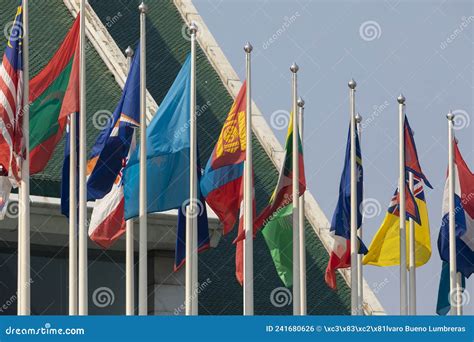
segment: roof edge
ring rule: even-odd
[[[193,20],[198,25],[200,33],[197,38],[199,44],[209,61],[216,71],[231,96],[235,99],[242,84],[242,83],[235,70],[230,63],[195,7],[191,0],[172,0],[186,24],[190,24]],[[272,131],[262,113],[252,99],[252,130],[267,154],[277,169],[280,169],[284,158],[284,150]],[[333,242],[329,232],[330,225],[328,219],[322,211],[316,200],[308,189],[305,194],[305,216],[310,223],[319,239],[329,253]],[[385,311],[365,279],[363,282],[364,304],[364,310],[367,315],[384,315]],[[350,278],[350,272],[346,269],[344,270],[339,270],[349,288],[351,283]]]

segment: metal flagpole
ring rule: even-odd
[[[404,112],[405,98],[401,93],[397,99],[399,106],[399,193],[400,203],[399,207],[400,223],[400,302],[400,315],[407,315],[408,304],[407,301],[407,280],[406,261],[407,257],[406,248],[406,225],[405,182],[405,155],[404,132],[404,126],[405,116]]]
[[[299,217],[298,215],[299,221],[298,228],[299,234],[299,249],[300,271],[300,285],[301,315],[307,315],[307,299],[306,272],[306,254],[305,233],[305,229],[304,224],[305,216],[304,212],[305,208],[305,199],[303,193],[299,198]],[[303,145],[303,133],[304,111],[305,101],[299,96],[297,103],[299,109],[298,114],[298,120],[299,134],[302,147]]]
[[[252,137],[251,88],[251,54],[253,47],[248,41],[243,48],[246,54],[246,158],[244,166],[245,173],[244,178],[244,227],[245,231],[244,250],[244,284],[243,288],[244,294],[243,298],[244,302],[244,315],[254,315],[254,283],[253,260],[253,186],[252,178],[253,176],[252,143]]]
[[[79,175],[78,179],[79,185],[79,215],[78,219],[79,249],[78,274],[78,315],[88,315],[88,254],[87,245],[88,241],[87,222],[87,201],[86,170],[87,154],[86,147],[87,147],[86,134],[86,70],[85,47],[86,42],[85,27],[85,12],[86,0],[81,0],[80,7],[80,104],[79,127]]]
[[[357,315],[364,315],[363,306],[363,263],[362,265],[363,255],[361,254],[357,254],[357,296],[358,300],[357,307]],[[362,135],[361,128],[362,117],[358,112],[355,117],[356,122],[359,141],[359,144],[361,144],[361,133]],[[362,240],[362,226],[357,230],[357,235],[360,240]]]
[[[408,272],[409,282],[409,298],[408,302],[409,306],[409,315],[416,315],[416,267],[415,244],[415,233],[414,220],[411,218],[409,218],[409,268]],[[412,172],[409,172],[409,186],[410,190],[414,195],[414,176]]]
[[[190,198],[191,198],[190,207],[193,211],[193,214],[191,218],[192,224],[192,283],[193,295],[191,303],[192,305],[192,315],[198,315],[198,241],[198,235],[197,218],[200,213],[200,207],[198,204],[198,199],[197,186],[198,182],[197,173],[197,139],[196,116],[196,43],[197,25],[193,22],[190,27],[191,39],[191,93],[190,102],[191,132],[191,143],[190,152],[191,156],[190,163],[191,167],[190,174],[191,185]]]
[[[292,199],[293,207],[293,257],[292,255],[293,263],[293,315],[301,315],[300,277],[300,257],[299,248],[300,248],[299,237],[299,168],[298,135],[295,133],[298,132],[297,96],[297,73],[299,69],[297,64],[293,63],[290,68],[292,75],[292,120],[293,124],[292,155],[292,159],[293,179],[292,177],[293,189]]]
[[[463,315],[462,292],[463,291],[462,286],[462,276],[460,272],[457,272],[456,275],[456,291],[457,295],[456,299],[457,305],[457,315]]]
[[[70,156],[69,175],[69,276],[69,315],[78,315],[78,272],[77,227],[77,145],[76,136],[77,128],[76,113],[71,113],[69,117]]]
[[[133,219],[126,220],[126,315],[134,315],[135,310],[134,295],[135,291],[134,272],[134,224]],[[128,71],[130,71],[132,59],[134,53],[133,49],[129,46],[125,51],[127,59],[128,65]]]
[[[18,315],[30,315],[30,220],[30,205],[29,201],[30,187],[29,165],[30,161],[29,154],[29,4],[28,0],[23,0],[23,59],[23,120],[22,124],[25,154],[21,169],[20,194],[19,238],[18,245],[19,276],[18,295]]]
[[[198,242],[197,233],[197,217],[199,214],[199,206],[197,202],[197,143],[196,120],[196,80],[195,76],[196,70],[196,34],[198,29],[196,24],[193,21],[189,27],[191,38],[191,48],[190,103],[190,180],[189,203],[186,209],[186,260],[185,289],[186,315],[198,315],[198,295],[196,287],[198,282],[197,257]]]
[[[355,89],[357,84],[352,78],[348,84],[350,91],[350,150],[351,192],[350,200],[351,206],[351,224],[350,228],[351,264],[351,315],[358,315],[358,272],[357,263],[358,259],[357,222],[357,181],[356,146],[355,133],[356,135],[355,108]]]
[[[147,300],[148,300],[147,285],[148,276],[147,273],[147,212],[147,175],[146,160],[147,156],[146,143],[146,13],[149,7],[143,2],[139,5],[140,17],[140,105],[140,159],[139,202],[139,280],[138,285],[139,289],[138,300],[138,311],[139,315],[147,315],[148,311]]]
[[[454,148],[454,136],[453,129],[455,116],[451,111],[447,114],[448,124],[448,173],[449,199],[449,248],[450,280],[450,293],[451,315],[460,315],[461,313],[459,297],[458,291],[459,291],[457,279],[457,263],[456,254],[455,207],[455,193]]]

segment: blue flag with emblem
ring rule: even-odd
[[[92,149],[87,166],[88,179],[87,180],[87,190],[88,200],[95,200],[100,199],[110,192],[115,181],[126,161],[129,152],[133,134],[135,127],[139,126],[140,114],[140,46],[138,45],[134,56],[121,99],[112,116],[100,133]],[[100,124],[100,118],[97,117],[96,124]]]
[[[146,130],[147,148],[147,157],[146,166],[148,175],[147,180],[147,213],[157,212],[180,208],[185,201],[189,199],[189,173],[190,139],[190,56],[188,56],[175,80],[156,113]],[[139,202],[137,194],[139,194],[140,164],[139,156],[141,146],[137,146],[124,170],[125,219],[138,216],[139,208]]]

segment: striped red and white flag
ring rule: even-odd
[[[12,186],[16,186],[20,180],[20,171],[21,163],[24,153],[24,144],[22,128],[23,80],[23,64],[22,43],[23,29],[22,25],[23,15],[23,9],[21,5],[17,8],[16,16],[9,29],[10,35],[0,68],[0,175],[2,179],[0,182],[0,195],[2,202],[7,203]],[[6,206],[5,204],[0,212],[0,220],[5,213]]]

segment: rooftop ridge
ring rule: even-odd
[[[199,26],[199,33],[197,36],[197,40],[203,51],[214,68],[231,96],[235,99],[242,84],[240,79],[195,7],[191,0],[172,0],[187,25],[194,21]],[[277,169],[280,169],[283,162],[284,154],[284,149],[273,133],[262,113],[252,99],[252,130],[267,154]],[[315,233],[328,252],[331,250],[332,243],[332,239],[329,232],[330,224],[311,192],[308,189],[305,194],[305,216],[313,228]],[[384,315],[385,311],[364,277],[363,289],[364,297],[364,310],[367,315]],[[346,269],[343,270],[339,269],[339,271],[350,288],[350,271]]]

